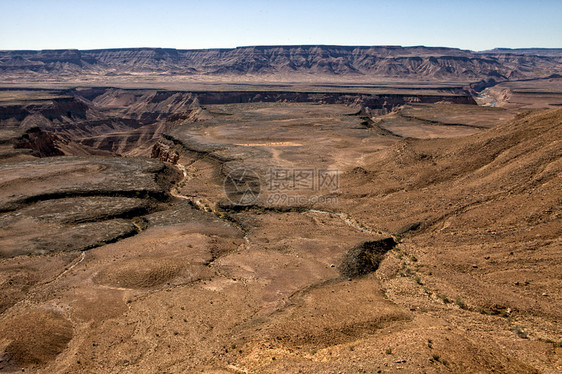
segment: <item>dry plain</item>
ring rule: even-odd
[[[78,82],[27,84],[17,88],[13,80],[4,80],[0,99],[0,371],[52,373],[181,373],[380,373],[445,372],[556,373],[562,370],[561,160],[562,116],[559,78],[506,82],[472,93],[457,82],[324,82],[219,82],[171,83],[167,81],[129,85],[111,77],[103,77],[104,87]]]

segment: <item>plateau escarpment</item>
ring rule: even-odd
[[[320,46],[269,46],[241,47],[232,49],[184,50],[153,48],[90,50],[0,51],[0,72],[5,83],[24,78],[38,80],[49,77],[65,81],[74,77],[95,75],[111,79],[123,75],[146,73],[155,76],[169,75],[173,77],[186,76],[212,77],[223,76],[273,76],[277,79],[290,77],[304,79],[313,76],[316,81],[319,77],[366,81],[381,79],[438,80],[470,82],[488,79],[504,80],[545,77],[562,71],[560,67],[562,52],[558,49],[526,51],[516,50],[496,50],[480,52],[448,48],[381,46],[366,47]]]

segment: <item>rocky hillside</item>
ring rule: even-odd
[[[483,52],[475,52],[451,48],[382,46],[364,47],[340,46],[260,46],[229,49],[186,50],[151,48],[124,49],[84,50],[0,51],[0,79],[15,75],[29,78],[46,76],[53,77],[93,74],[105,76],[115,76],[142,73],[182,75],[255,75],[259,76],[274,75],[310,75],[376,78],[399,78],[403,79],[477,81],[491,78],[498,80],[544,77],[562,73],[562,49],[513,50],[499,49]]]

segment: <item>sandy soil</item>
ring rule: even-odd
[[[139,158],[107,158],[5,159],[0,166],[1,200],[7,208],[0,218],[17,228],[2,229],[6,244],[21,236],[33,244],[38,231],[54,238],[51,226],[91,224],[119,219],[134,227],[134,235],[79,252],[52,245],[47,253],[8,254],[1,259],[0,372],[112,373],[193,372],[226,373],[378,373],[445,372],[556,373],[562,371],[561,318],[562,261],[560,193],[562,109],[518,113],[518,108],[496,108],[442,104],[406,106],[388,115],[370,118],[353,106],[301,103],[250,103],[205,106],[196,118],[181,120],[163,131],[162,149],[177,156],[177,167]],[[271,200],[280,190],[267,188],[270,169],[338,169],[337,188],[294,188],[281,191],[299,200]],[[224,190],[225,176],[241,168],[252,169],[262,182],[259,198],[246,206],[229,202]],[[83,195],[31,199],[47,189],[79,192]],[[76,244],[103,230],[88,229],[63,239]],[[276,182],[291,181],[286,174]]]

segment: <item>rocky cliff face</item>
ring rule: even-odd
[[[69,139],[54,134],[40,129],[39,127],[34,127],[29,129],[19,138],[13,148],[31,149],[34,156],[39,157],[61,156],[65,154],[63,152],[59,147],[58,143],[62,143],[66,144],[69,143]]]
[[[97,74],[111,76],[142,72],[187,75],[280,75],[300,75],[353,76],[374,78],[379,77],[430,79],[467,80],[526,78],[542,77],[562,72],[562,49],[510,50],[501,49],[479,53],[460,49],[444,48],[385,46],[377,47],[309,46],[264,46],[260,47],[244,47],[232,49],[184,50],[154,48],[93,50],[9,51],[0,51],[0,74],[36,75],[49,74]]]

